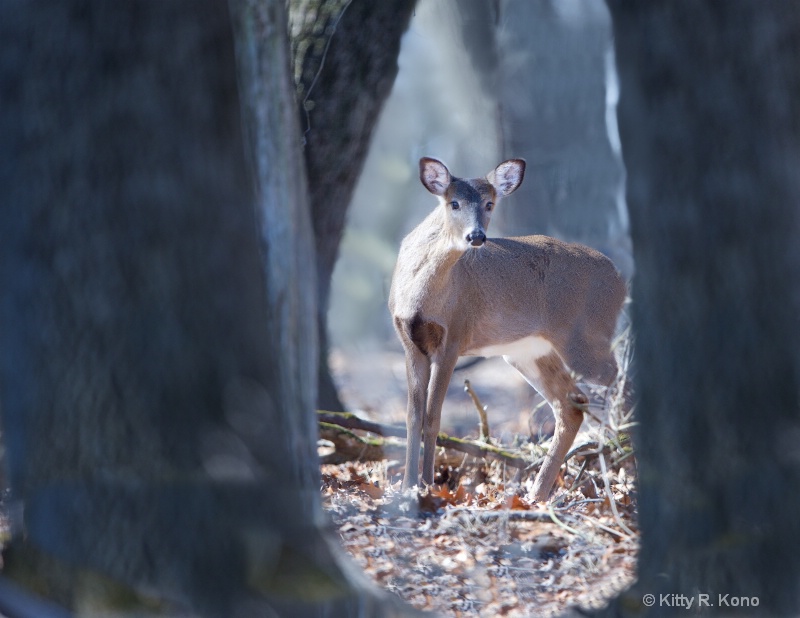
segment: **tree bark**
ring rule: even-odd
[[[637,590],[613,608],[616,613],[642,615],[642,593],[654,593],[656,602],[647,615],[673,615],[675,610],[661,602],[660,594],[709,595],[714,606],[703,608],[707,613],[747,612],[759,615],[796,615],[800,609],[797,586],[800,576],[800,504],[790,493],[799,485],[800,301],[800,185],[797,172],[800,159],[800,10],[783,2],[633,2],[609,0],[614,22],[616,54],[621,82],[619,116],[636,264],[633,311],[636,334],[639,487],[642,540]],[[719,599],[723,596],[756,598],[759,606],[736,610]]]
[[[321,532],[314,434],[314,302],[309,223],[304,207],[295,118],[292,113],[285,11],[280,0],[232,2],[239,40],[240,82],[259,75],[265,84],[246,84],[240,101],[229,5],[211,0],[155,2],[54,1],[0,4],[0,79],[4,113],[0,118],[0,135],[8,156],[0,170],[5,197],[0,206],[0,396],[8,467],[14,499],[24,504],[24,536],[17,535],[4,555],[4,575],[82,615],[152,615],[252,616],[257,615],[379,615],[396,611],[355,582]]]
[[[291,78],[291,55],[284,9],[277,3],[254,0],[230,0],[235,36],[246,145],[249,151],[261,252],[265,270],[268,307],[266,322],[272,341],[271,349],[281,351],[281,358],[274,368],[279,375],[280,392],[275,392],[275,401],[289,409],[307,411],[315,409],[316,400],[317,334],[313,326],[316,319],[316,289],[305,280],[315,274],[314,246],[310,220],[308,190],[301,145],[293,82]],[[319,487],[316,445],[307,437],[316,435],[315,417],[304,412],[281,418],[288,426],[275,426],[274,431],[292,440],[294,481],[308,487]]]
[[[300,107],[310,191],[311,213],[317,260],[318,333],[320,345],[318,380],[318,408],[339,411],[344,409],[329,370],[327,321],[331,278],[344,228],[347,209],[365,160],[374,127],[398,71],[397,61],[401,37],[407,28],[416,0],[291,0],[289,4],[290,29],[294,61],[294,73]]]

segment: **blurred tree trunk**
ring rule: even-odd
[[[294,74],[301,111],[301,127],[304,132],[306,165],[308,172],[312,222],[317,256],[318,335],[320,344],[318,394],[318,408],[331,410],[343,410],[328,365],[328,344],[327,321],[331,280],[345,223],[347,209],[365,160],[374,127],[397,74],[400,40],[408,25],[416,0],[289,0],[289,17],[294,63]]]
[[[143,3],[53,0],[34,4],[0,4],[0,79],[3,102],[0,131],[6,155],[0,170],[4,195],[0,228],[0,392],[8,467],[14,498],[24,504],[24,537],[18,534],[4,554],[4,574],[26,588],[72,608],[78,615],[202,615],[206,616],[305,615],[374,615],[392,612],[353,581],[321,532],[313,417],[315,352],[312,252],[289,67],[285,12],[281,0],[238,0],[231,3],[238,41],[241,106],[228,4],[206,0]]]
[[[556,0],[498,0],[497,5],[496,54],[499,59],[490,86],[498,95],[499,110],[504,156],[525,157],[528,163],[525,181],[520,189],[498,212],[498,226],[502,233],[514,235],[540,233],[582,242],[598,248],[612,257],[627,277],[632,274],[629,233],[623,191],[624,171],[617,143],[616,125],[606,126],[609,109],[613,120],[615,98],[607,98],[609,82],[608,68],[613,68],[610,18],[604,0],[578,0],[569,4]],[[473,55],[483,60],[475,65],[480,70],[493,71],[487,63],[492,54],[480,50],[486,46],[487,37],[465,38],[469,46],[479,48]]]
[[[711,595],[707,613],[734,613],[717,595],[758,597],[759,607],[737,611],[761,615],[798,615],[800,606],[797,584],[800,579],[800,503],[793,494],[800,483],[800,242],[800,114],[800,12],[797,5],[774,1],[686,2],[640,3],[610,0],[621,86],[619,113],[622,143],[628,174],[628,194],[636,264],[633,311],[636,339],[640,513],[642,540],[637,588],[614,610],[642,616],[642,593],[656,594],[656,603],[647,615],[675,615],[676,609],[663,605],[659,594]]]

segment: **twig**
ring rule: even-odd
[[[630,537],[634,537],[635,533],[629,529],[622,520],[616,507],[616,501],[611,490],[604,456],[601,451],[598,455],[598,457],[601,469],[601,473],[605,488],[614,517],[619,527]]]
[[[575,447],[569,451],[565,457],[565,463],[575,456],[581,456],[587,458],[593,455],[597,455],[602,449],[598,442],[588,442]]]
[[[549,522],[553,520],[547,511],[537,510],[507,509],[497,510],[487,510],[466,507],[449,507],[443,510],[443,517],[447,518],[453,516],[463,514],[469,515],[481,520],[506,519],[514,521],[532,521]]]
[[[571,492],[577,485],[587,467],[589,462],[588,458],[584,458],[578,473],[576,476],[574,481],[571,486],[567,491],[567,493]]]
[[[487,415],[486,413],[487,407],[482,404],[477,394],[471,386],[469,379],[464,379],[464,390],[471,398],[478,412],[480,427],[480,440],[487,443],[489,440],[490,434]]]
[[[599,498],[595,498],[591,499],[585,499],[570,503],[563,506],[558,507],[554,507],[554,510],[558,512],[566,512],[576,507],[581,506],[585,504],[595,504],[604,502],[604,500]]]
[[[599,489],[597,485],[595,476],[590,473],[581,481],[562,494],[560,494],[557,500],[554,500],[555,504],[561,502],[564,498],[568,497],[568,493],[576,489],[579,489],[585,486],[591,482],[593,483],[596,491]]]
[[[630,457],[634,455],[634,451],[632,450],[628,450],[630,451],[625,452],[625,454],[614,460],[614,464],[617,465],[621,463]]]
[[[624,446],[630,442],[630,436],[618,434],[601,445],[598,441],[588,442],[575,447],[569,451],[565,457],[565,462],[576,456],[587,458],[600,455],[606,450],[610,450],[615,447],[618,450],[624,450]],[[623,457],[626,457],[633,452],[629,452]]]
[[[553,505],[550,503],[548,506],[548,512],[550,519],[560,527],[574,535],[578,536],[582,536],[579,531],[568,526],[556,517]]]
[[[580,512],[576,512],[573,514],[580,516],[587,522],[591,525],[595,526],[608,533],[620,539],[627,539],[631,538],[607,526]]]

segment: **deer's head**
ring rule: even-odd
[[[452,240],[453,246],[463,251],[473,247],[481,247],[486,239],[486,234],[493,210],[502,198],[514,192],[522,184],[525,168],[525,161],[521,159],[511,159],[503,162],[483,178],[461,179],[452,176],[447,168],[440,160],[425,157],[420,160],[420,180],[427,190],[439,198],[441,207],[445,210],[445,230]]]

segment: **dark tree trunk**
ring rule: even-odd
[[[0,138],[7,154],[0,169],[4,198],[0,204],[0,397],[9,472],[14,498],[24,504],[24,531],[4,554],[5,576],[82,614],[111,615],[123,607],[140,615],[376,615],[391,611],[353,584],[318,528],[320,516],[312,410],[315,362],[312,251],[291,95],[285,13],[281,0],[233,2],[242,82],[257,76],[265,82],[245,85],[241,107],[228,3],[194,0],[149,3],[53,0],[49,2],[0,4]],[[242,125],[250,138],[249,149],[243,144]]]
[[[688,595],[710,594],[708,613],[733,613],[723,597],[758,597],[758,607],[743,610],[758,615],[796,615],[800,610],[797,584],[800,579],[800,503],[793,494],[800,485],[799,443],[800,257],[800,114],[800,12],[795,4],[780,2],[630,2],[610,0],[621,86],[619,113],[623,151],[628,173],[628,192],[636,268],[633,313],[636,336],[640,510],[642,539],[638,587],[621,607],[642,609],[642,593],[657,595],[649,615],[674,615],[678,610],[663,604],[660,593]]]
[[[298,97],[301,109],[301,125],[305,139],[305,155],[310,189],[311,213],[317,257],[318,334],[320,343],[318,397],[318,408],[331,410],[343,410],[328,365],[328,344],[327,321],[331,280],[345,223],[346,214],[357,180],[360,175],[379,113],[396,77],[400,40],[409,23],[416,0],[291,0],[289,17]]]

